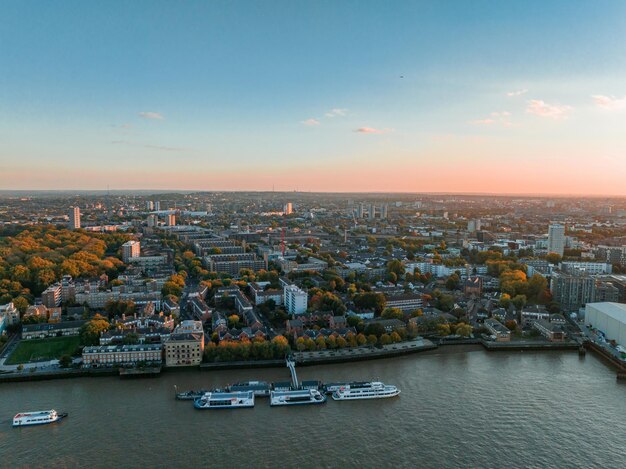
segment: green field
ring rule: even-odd
[[[13,365],[23,363],[46,361],[54,359],[58,359],[65,354],[73,354],[79,346],[80,340],[79,336],[72,336],[68,337],[58,337],[45,339],[27,340],[22,340],[17,347],[6,361],[5,365]]]

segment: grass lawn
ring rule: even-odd
[[[58,359],[65,354],[73,354],[78,347],[80,342],[80,336],[70,336],[66,337],[58,337],[45,339],[27,340],[22,340],[17,347],[6,361],[5,365],[12,365],[31,362],[46,361],[54,359]]]

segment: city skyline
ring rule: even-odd
[[[625,3],[605,1],[602,8],[588,2],[482,2],[397,2],[391,7],[373,2],[274,2],[252,5],[241,2],[131,3],[24,2],[0,5],[0,40],[5,45],[0,54],[0,166],[5,190],[63,189],[70,190],[165,190],[365,192],[517,194],[626,195],[622,177],[626,168],[626,85]]]

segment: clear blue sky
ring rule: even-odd
[[[0,169],[3,188],[110,188],[253,189],[355,190],[607,193],[626,194],[623,179],[626,169],[626,5],[624,1],[302,1],[104,1],[7,1],[0,2]],[[485,172],[511,173],[506,182],[485,176]]]

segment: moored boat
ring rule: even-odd
[[[232,392],[243,392],[252,391],[256,397],[269,397],[271,389],[271,385],[264,381],[248,381],[246,382],[240,382],[232,384],[227,387],[227,391]]]
[[[296,405],[321,404],[326,402],[327,397],[317,390],[311,389],[299,389],[301,390],[277,391],[272,391],[270,395],[270,406]]]
[[[332,398],[335,400],[346,400],[369,399],[388,398],[397,396],[400,394],[400,390],[396,386],[390,385],[386,385],[381,382],[370,382],[366,383],[351,383],[338,389],[332,393]]]
[[[177,400],[193,400],[197,399],[201,397],[208,392],[210,391],[206,390],[189,390],[191,391],[181,392],[176,392],[175,396]]]
[[[194,407],[198,409],[215,409],[238,408],[249,408],[254,407],[255,401],[254,394],[251,390],[247,392],[208,392],[198,399],[194,400]]]
[[[21,426],[38,425],[54,423],[68,416],[68,413],[59,413],[55,410],[45,410],[47,411],[25,412],[16,414],[13,419],[13,426],[16,427]]]

